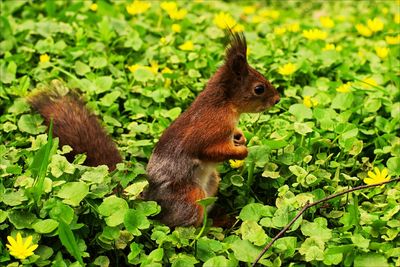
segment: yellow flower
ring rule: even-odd
[[[222,29],[224,29],[228,27],[232,29],[236,24],[236,22],[229,13],[220,12],[214,17],[214,21],[213,21],[216,26]]]
[[[176,2],[162,2],[161,5],[160,5],[162,9],[168,12],[172,11],[177,9],[177,5]]]
[[[185,43],[179,46],[179,50],[180,49],[184,51],[190,51],[194,50],[194,45],[192,41],[186,41]]]
[[[291,32],[298,32],[300,29],[300,27],[299,23],[295,22],[293,23],[291,23],[286,26],[287,30]]]
[[[138,69],[142,67],[141,66],[137,64],[133,64],[135,65],[128,66],[129,71],[133,73]]]
[[[131,15],[134,15],[141,14],[147,11],[151,6],[150,2],[149,4],[148,2],[135,0],[135,1],[128,5],[126,7],[127,12]]]
[[[389,49],[385,47],[375,47],[375,50],[379,58],[384,59],[388,56],[389,52]]]
[[[173,73],[172,70],[167,67],[165,67],[161,72],[162,74],[166,73],[167,74]]]
[[[364,79],[363,78],[361,86],[366,89],[371,88],[375,86],[378,86],[378,83],[373,79],[374,78],[368,77]]]
[[[181,26],[178,24],[173,24],[172,27],[172,31],[177,33],[181,32]]]
[[[20,233],[18,232],[15,239],[11,236],[7,236],[7,239],[9,243],[5,245],[10,249],[10,254],[16,258],[23,260],[24,259],[34,254],[33,251],[39,246],[36,244],[32,244],[32,236],[28,236],[24,242]]]
[[[357,31],[358,31],[358,33],[366,37],[370,37],[372,35],[372,31],[369,28],[362,24],[358,24],[355,26]]]
[[[244,160],[229,160],[229,165],[230,163],[231,168],[239,168],[243,166],[244,164]]]
[[[396,13],[398,14],[395,14],[394,18],[394,22],[397,24],[400,24],[400,13]]]
[[[387,181],[389,181],[391,177],[388,174],[388,170],[385,168],[384,167],[382,171],[378,170],[380,169],[376,167],[374,169],[375,173],[371,171],[368,172],[368,178],[366,178],[362,181],[368,185],[376,184],[379,183]]]
[[[350,87],[351,89],[352,83],[350,82],[345,83],[347,84],[343,84],[341,85],[337,88],[336,89],[337,92],[346,93],[351,92],[351,91]]]
[[[256,9],[255,6],[246,6],[243,8],[243,12],[248,15],[251,14],[255,13]]]
[[[333,28],[334,26],[335,25],[333,20],[329,17],[320,17],[320,21],[323,27],[328,28]]]
[[[168,11],[168,14],[171,19],[176,20],[181,20],[186,16],[187,12],[187,10],[185,9],[181,9],[179,10],[178,9],[174,10]]]
[[[335,50],[336,48],[336,51],[342,51],[343,47],[341,45],[337,45],[339,46],[336,46]]]
[[[274,34],[277,35],[282,35],[286,32],[286,28],[284,27],[276,27],[278,28],[274,28]]]
[[[385,38],[386,42],[390,45],[393,45],[400,44],[400,35],[396,35],[398,36],[386,36]]]
[[[373,20],[369,19],[367,22],[367,24],[369,28],[372,32],[377,32],[382,30],[384,26],[382,21],[378,18],[374,18]]]
[[[162,45],[166,45],[168,42],[166,38],[165,37],[161,37],[163,38],[160,38],[160,42]]]
[[[288,63],[283,66],[278,68],[278,73],[280,73],[282,75],[287,76],[292,74],[297,70],[297,66],[296,65],[291,63]]]
[[[156,74],[158,73],[158,70],[159,66],[157,62],[155,61],[151,61],[150,64],[150,66],[146,68],[149,70],[153,73]]]
[[[310,96],[304,96],[303,103],[306,107],[310,107],[308,108],[314,107],[318,105],[318,101]]]
[[[264,18],[258,15],[254,15],[252,18],[252,23],[259,23],[264,21]]]
[[[322,48],[323,51],[334,50],[335,49],[335,45],[333,44],[327,43],[323,49]]]
[[[259,14],[261,16],[267,18],[267,17],[269,18],[276,19],[280,16],[280,12],[278,10],[262,9]]]
[[[92,3],[89,8],[91,10],[95,12],[96,10],[97,12],[98,7],[99,6],[95,3]]]
[[[303,36],[308,39],[311,40],[323,40],[327,38],[327,33],[318,29],[312,29],[308,30],[304,30],[303,32]]]
[[[236,24],[232,29],[233,32],[243,32],[244,30],[244,26],[241,24]]]
[[[44,54],[40,55],[40,59],[39,57],[40,63],[45,63],[50,61],[50,57],[46,54]]]

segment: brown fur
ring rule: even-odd
[[[89,166],[107,165],[110,170],[114,170],[117,163],[123,161],[112,139],[106,133],[95,115],[88,111],[82,101],[76,96],[72,94],[62,96],[55,91],[44,91],[30,97],[28,101],[34,109],[44,117],[46,125],[49,125],[51,119],[53,119],[53,135],[59,138],[60,145],[67,145],[71,146],[73,151],[67,155],[70,161],[77,154],[85,153],[87,157],[85,164]]]
[[[279,95],[273,86],[259,73],[248,65],[246,57],[246,41],[243,35],[230,33],[231,41],[226,53],[225,63],[221,66],[189,108],[166,129],[155,148],[148,164],[149,188],[145,195],[147,199],[155,200],[161,205],[162,209],[160,216],[161,221],[171,226],[188,225],[198,225],[202,216],[196,208],[195,198],[190,198],[192,203],[183,202],[191,192],[188,188],[198,188],[203,190],[205,197],[214,196],[217,191],[219,178],[215,170],[215,164],[230,159],[244,159],[248,153],[243,133],[235,127],[242,112],[259,112],[274,105],[279,99]],[[256,94],[254,88],[260,85],[264,86],[265,92],[259,95]]]

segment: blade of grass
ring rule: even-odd
[[[58,231],[59,238],[62,244],[73,257],[83,266],[84,266],[82,256],[75,238],[73,233],[68,224],[66,223],[61,219],[59,222]]]
[[[39,150],[34,159],[31,166],[33,173],[37,175],[33,188],[33,195],[36,202],[40,200],[41,196],[43,193],[44,180],[46,176],[47,170],[49,163],[50,154],[53,143],[52,131],[53,127],[53,122],[51,119],[48,134],[48,139],[46,145]],[[40,167],[38,167],[40,162]]]

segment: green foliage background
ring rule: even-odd
[[[373,167],[387,168],[392,177],[400,176],[399,44],[387,44],[386,37],[399,36],[398,1],[361,2],[286,2],[244,3],[255,8],[246,10],[242,4],[211,1],[177,2],[178,7],[189,12],[180,20],[172,20],[158,2],[151,2],[151,7],[141,14],[129,15],[124,1],[99,1],[97,10],[91,10],[91,1],[20,1],[1,1],[0,173],[0,265],[18,266],[18,260],[10,256],[5,246],[7,236],[22,232],[23,236],[33,235],[33,242],[40,245],[34,255],[21,262],[28,265],[79,266],[82,261],[91,266],[125,266],[129,264],[145,266],[233,266],[252,262],[267,242],[283,228],[306,202],[361,184]],[[165,128],[188,106],[222,62],[224,52],[223,31],[215,25],[214,18],[220,12],[227,12],[244,27],[249,46],[249,62],[279,88],[283,98],[278,105],[264,114],[243,115],[240,124],[249,142],[250,154],[242,168],[234,169],[225,162],[220,169],[222,179],[217,203],[238,220],[233,228],[225,229],[207,226],[202,236],[198,237],[200,229],[188,228],[170,229],[151,218],[160,211],[156,203],[142,201],[137,197],[146,185],[145,166],[154,145]],[[259,264],[267,266],[331,265],[356,266],[400,266],[400,187],[397,183],[336,198],[323,206],[310,209],[263,257]],[[47,134],[41,117],[31,112],[24,98],[35,88],[45,88],[50,85],[60,90],[79,88],[90,109],[97,114],[118,145],[124,160],[111,175],[105,166],[91,168],[83,166],[84,156],[77,157],[71,164],[64,156],[71,148],[58,146]],[[359,34],[354,25],[378,17],[384,24],[384,28],[368,37]],[[318,27],[328,33],[325,40],[307,40],[301,31]],[[287,63],[294,63],[298,69],[290,76],[282,76],[278,69]],[[279,33],[276,29],[297,22],[300,31]],[[327,29],[320,24],[319,16],[330,16],[335,26]],[[390,53],[381,59],[376,52],[377,47],[387,47]],[[350,91],[344,94],[335,89],[351,81]],[[195,45],[191,52],[178,47],[189,40]],[[324,50],[328,42],[342,49]],[[182,32],[173,32],[171,24],[179,24]],[[112,191],[120,183],[125,192]],[[367,78],[377,83],[372,86],[363,82]],[[315,103],[307,105],[307,96]],[[52,79],[64,80],[51,84]]]

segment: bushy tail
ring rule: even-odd
[[[114,170],[117,163],[121,163],[122,159],[117,149],[115,144],[102,127],[95,115],[88,111],[83,102],[73,93],[69,92],[61,85],[59,81],[53,81],[51,86],[32,95],[27,100],[35,110],[43,116],[47,125],[49,125],[51,119],[53,119],[53,135],[59,138],[60,145],[70,145],[74,150],[67,156],[73,159],[74,155],[85,153],[87,157],[85,164],[89,166],[107,165],[110,170]]]

